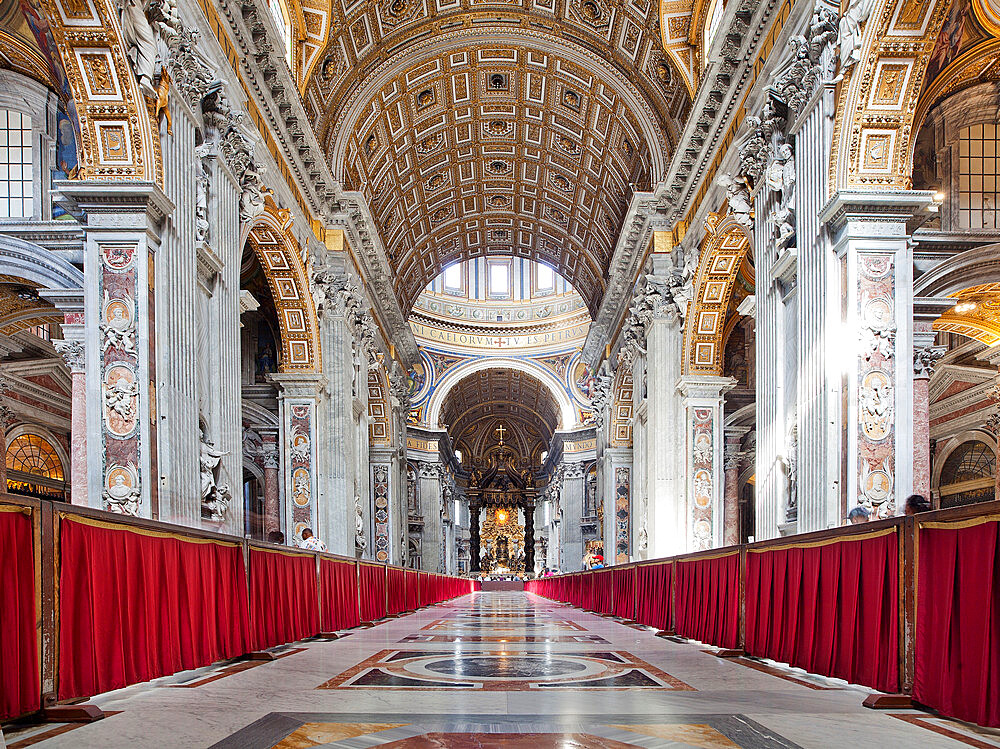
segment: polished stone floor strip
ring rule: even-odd
[[[277,749],[395,747],[403,749],[565,749],[822,747],[943,749],[947,747],[1000,748],[1000,733],[971,727],[916,710],[885,713],[862,708],[868,690],[770,663],[738,658],[718,658],[702,644],[657,638],[654,632],[518,592],[477,593],[332,640],[309,640],[275,649],[278,659],[266,662],[228,662],[134,686],[92,699],[112,716],[89,725],[19,726],[6,738],[13,749],[149,747],[239,749]]]

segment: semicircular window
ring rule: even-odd
[[[7,447],[5,464],[7,471],[8,492],[19,494],[64,500],[66,491],[64,468],[61,460],[53,447],[47,440],[36,434],[26,433],[14,438]]]
[[[972,440],[959,446],[948,457],[942,469],[940,480],[941,507],[951,507],[993,500],[995,496],[996,457],[993,448],[981,441]]]

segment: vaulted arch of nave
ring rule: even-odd
[[[56,693],[60,580],[61,523],[78,520],[202,539],[297,558],[293,546],[353,559],[357,571],[377,564],[450,576],[524,578],[739,548],[814,533],[840,539],[851,513],[900,534],[939,523],[996,526],[1000,415],[1000,219],[997,214],[1000,12],[994,0],[858,0],[802,2],[590,0],[422,1],[243,0],[237,9],[215,0],[0,0],[0,398],[6,489],[0,504],[32,524],[39,697]],[[1000,643],[999,613],[985,631],[966,640]],[[919,609],[903,575],[897,611]],[[942,514],[904,521],[909,496],[926,498],[912,508]],[[0,706],[0,716],[32,711],[19,702]]]

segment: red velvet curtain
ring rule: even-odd
[[[406,600],[406,574],[405,569],[390,567],[387,570],[388,598],[388,614],[399,614],[407,609]]]
[[[739,552],[735,552],[715,557],[676,562],[677,607],[676,616],[676,631],[679,635],[724,648],[737,648],[739,638]]]
[[[64,518],[60,526],[60,590],[59,699],[89,696],[246,653],[248,646],[248,611],[241,547],[128,529],[105,527]]]
[[[592,589],[592,609],[598,613],[605,614],[609,614],[613,613],[614,607],[613,571],[610,567],[591,573],[590,581]]]
[[[943,523],[928,524],[918,529],[918,555],[914,699],[947,715],[987,726],[1000,727],[1000,522],[993,520],[964,527],[948,527]]]
[[[747,557],[745,650],[752,655],[765,657],[815,673],[838,678],[888,692],[898,691],[898,543],[895,528],[875,535],[800,548],[750,551]]]
[[[250,600],[254,649],[264,649],[314,636],[320,632],[320,622],[315,557],[312,555],[250,548]]]
[[[18,507],[8,511],[6,506],[0,506],[0,605],[0,720],[19,716],[38,709],[40,699],[39,668],[37,652],[33,538],[31,517]]]
[[[414,570],[406,570],[405,575],[405,591],[406,599],[405,608],[409,611],[414,611],[419,607],[418,598],[418,573]]]
[[[671,630],[673,567],[673,562],[640,565],[636,569],[636,591],[637,605],[636,622],[663,630]]]
[[[613,609],[611,613],[618,617],[630,620],[635,618],[635,581],[636,567],[630,567],[626,568],[612,567],[613,581]]]
[[[358,610],[358,595],[356,564],[352,562],[321,558],[320,579],[322,599],[322,631],[329,632],[346,629],[358,626],[360,622]]]
[[[362,622],[372,622],[384,618],[386,614],[386,569],[383,565],[362,564],[360,566],[360,608]]]

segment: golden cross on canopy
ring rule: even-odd
[[[504,444],[504,435],[507,430],[505,428],[502,423],[496,430],[497,435],[498,433],[499,439],[499,444],[502,445]]]

